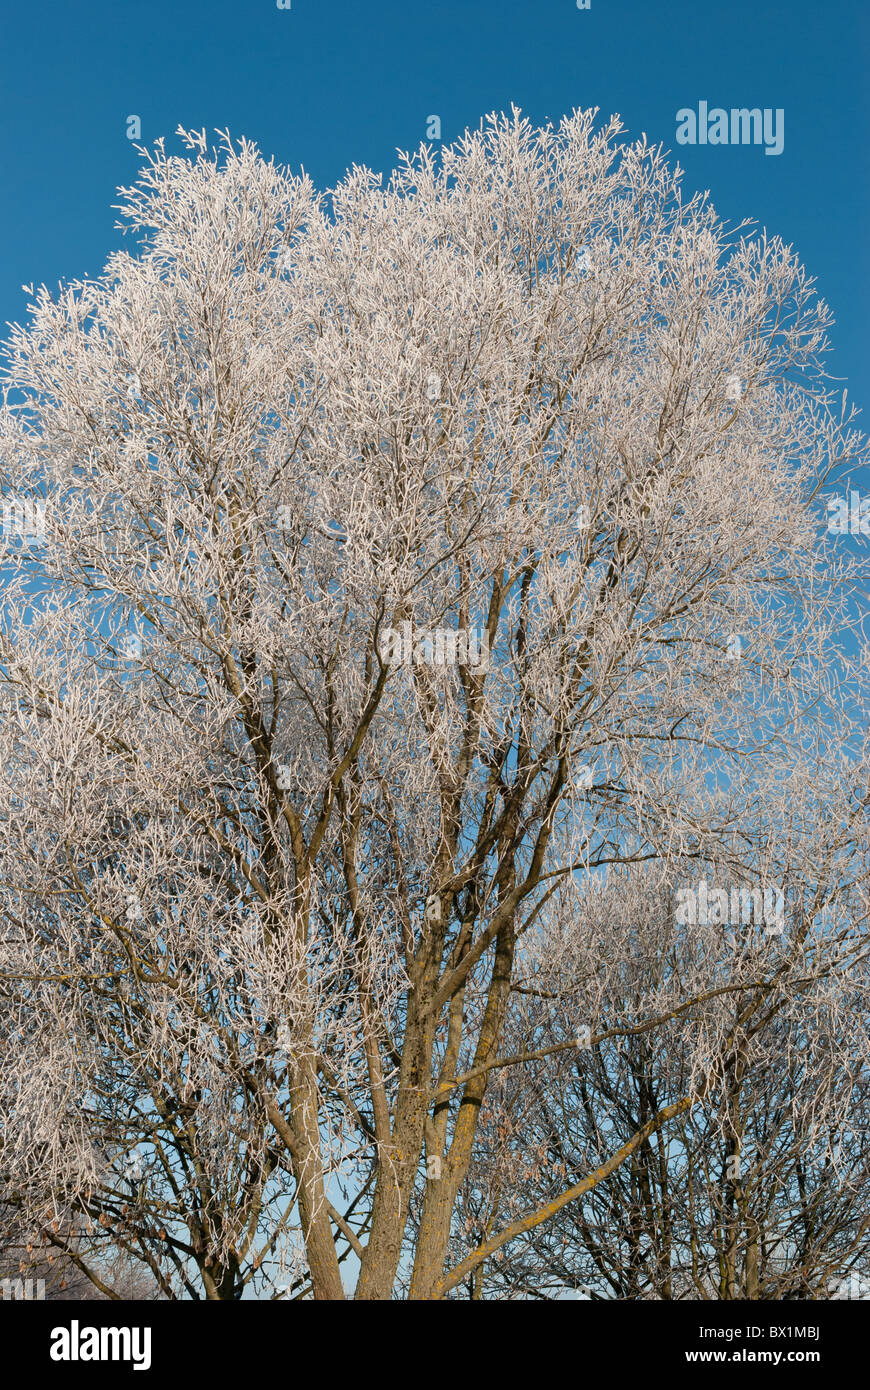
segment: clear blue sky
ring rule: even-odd
[[[3,18],[0,86],[2,185],[7,206],[0,243],[0,324],[25,314],[21,284],[96,274],[117,240],[110,208],[116,184],[133,181],[138,159],[126,135],[126,116],[140,115],[145,144],[181,124],[246,134],[282,163],[305,167],[320,186],[335,181],[352,161],[387,171],[397,149],[418,145],[429,114],[439,114],[446,141],[487,112],[517,103],[537,121],[591,105],[620,114],[631,132],[664,142],[685,167],[689,186],[710,190],[720,214],[731,220],[749,215],[796,247],[836,314],[834,371],[848,379],[856,403],[870,406],[868,180],[870,18],[864,0],[667,0],[594,0],[588,12],[568,0],[292,0],[292,10],[278,10],[274,0],[156,0],[145,3],[46,0],[15,4],[9,0]],[[703,100],[718,106],[783,107],[786,144],[782,156],[766,156],[762,146],[676,146],[676,111]]]

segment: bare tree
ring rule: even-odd
[[[473,1297],[559,1297],[577,1289],[596,1299],[825,1298],[870,1269],[870,1224],[866,1211],[870,1149],[867,1136],[866,907],[859,898],[817,921],[811,934],[795,919],[776,941],[709,923],[691,930],[674,923],[674,896],[648,873],[616,880],[590,893],[570,931],[587,943],[572,973],[552,938],[540,944],[541,962],[518,991],[508,1026],[516,1053],[544,1052],[532,1065],[512,1070],[488,1094],[474,1163],[462,1193],[452,1242],[455,1262],[494,1231],[558,1198],[568,1179],[587,1183],[583,1195],[543,1225],[531,1225],[456,1292]],[[711,1055],[710,1034],[717,1025],[731,1033],[738,1018],[741,1032],[703,1104],[649,1134],[605,1181],[589,1181],[610,1154],[629,1144],[651,1119],[691,1091],[696,1068]],[[564,1043],[577,1017],[594,1018],[580,1052]]]
[[[454,1212],[473,1160],[486,1092],[512,1064],[501,1048],[524,941],[565,911],[574,884],[611,866],[729,864],[737,882],[761,889],[787,860],[785,819],[860,781],[860,692],[851,637],[855,566],[820,534],[821,491],[863,457],[864,444],[823,381],[828,315],[791,250],[776,239],[724,228],[704,198],[687,199],[662,153],[583,112],[539,130],[518,115],[493,118],[452,149],[405,158],[389,184],[356,169],[327,197],[262,158],[253,146],[181,132],[191,157],[169,156],[160,143],[119,206],[139,250],[113,256],[100,279],[36,295],[31,320],[8,343],[0,484],[5,497],[40,499],[44,524],[14,552],[0,625],[2,883],[5,924],[2,1191],[43,1225],[71,1210],[146,1265],[166,1297],[343,1297],[342,1265],[355,1256],[358,1299],[444,1298],[513,1236],[509,1225],[449,1264]],[[738,1043],[742,980],[727,1027],[717,1013],[706,1058],[696,1049],[690,1090],[649,1117],[603,1167],[614,1173],[645,1140],[708,1099]],[[405,1242],[415,1193],[426,1175],[411,1251]],[[836,799],[838,826],[856,812]]]
[[[158,1296],[155,1282],[139,1261],[132,1260],[112,1243],[87,1238],[80,1220],[53,1221],[48,1229],[41,1229],[29,1221],[26,1209],[14,1209],[6,1205],[0,1212],[0,1298],[55,1301],[124,1300],[151,1300]],[[107,1234],[99,1227],[99,1235]]]

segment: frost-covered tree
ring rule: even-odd
[[[446,1297],[487,1255],[480,1247],[450,1266],[455,1207],[472,1163],[486,1090],[511,1068],[501,1048],[525,944],[572,921],[572,893],[610,867],[647,863],[690,881],[713,862],[749,889],[780,882],[802,837],[788,817],[829,815],[838,835],[865,794],[848,551],[824,535],[821,492],[864,457],[848,408],[827,390],[822,366],[829,316],[791,250],[775,238],[724,228],[704,198],[687,198],[663,154],[582,113],[540,130],[516,114],[491,119],[452,148],[405,158],[388,184],[358,168],[326,197],[242,144],[182,132],[187,154],[153,150],[119,207],[135,246],[112,256],[101,278],[35,294],[31,319],[8,342],[0,486],[20,530],[7,555],[0,643],[3,958],[0,1193],[44,1229],[70,1211],[149,1268],[165,1296],[342,1298],[344,1265],[361,1299]],[[740,1040],[719,1029],[679,1113],[707,1105]]]
[[[867,993],[867,900],[845,869],[856,845],[847,828],[835,878],[795,894],[782,936],[773,941],[744,925],[675,922],[675,893],[649,865],[589,887],[564,929],[540,933],[519,972],[507,1025],[507,1050],[527,1057],[527,1065],[501,1069],[486,1097],[473,1161],[459,1200],[450,1254],[453,1265],[516,1222],[515,1239],[494,1247],[456,1291],[474,1298],[564,1297],[571,1289],[593,1299],[824,1299],[867,1269],[870,1258]],[[707,1084],[705,1103],[685,1108],[669,1123],[644,1132],[650,1120]],[[574,1183],[585,1188],[544,1222],[534,1219]],[[628,1145],[629,1153],[604,1181],[594,1180],[598,1168]],[[572,1047],[572,1034],[587,1029],[586,1047]]]

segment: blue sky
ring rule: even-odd
[[[415,147],[425,135],[427,115],[439,114],[446,142],[489,111],[518,103],[534,120],[555,119],[577,105],[620,114],[630,131],[667,144],[686,170],[689,188],[709,189],[719,213],[732,221],[749,215],[796,247],[838,319],[831,370],[848,380],[855,402],[868,406],[870,244],[867,237],[870,19],[861,0],[735,0],[713,5],[690,0],[592,0],[588,12],[571,0],[296,0],[281,11],[272,0],[152,0],[147,4],[45,0],[38,5],[6,6],[0,62],[1,174],[7,209],[0,238],[0,324],[25,315],[23,284],[96,274],[118,239],[111,207],[116,184],[133,180],[139,160],[125,134],[128,115],[139,115],[145,144],[181,124],[247,135],[282,163],[307,169],[319,185],[332,183],[353,161],[388,171],[396,148]],[[781,156],[766,156],[762,146],[676,146],[676,111],[704,100],[714,105],[784,108],[786,145]]]

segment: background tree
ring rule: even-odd
[[[27,1211],[5,1205],[0,1213],[2,1244],[0,1251],[0,1298],[15,1301],[21,1299],[43,1299],[47,1301],[130,1300],[148,1300],[158,1296],[154,1281],[138,1261],[132,1260],[112,1242],[98,1238],[107,1234],[102,1227],[93,1228],[89,1238],[81,1220],[54,1221],[49,1229],[41,1229],[29,1221]]]
[[[825,1298],[867,1270],[870,1251],[867,1193],[866,899],[823,919],[813,942],[792,923],[788,941],[759,940],[716,924],[687,929],[674,923],[674,895],[646,873],[589,893],[570,929],[589,944],[571,972],[553,936],[541,944],[539,968],[530,967],[508,1025],[515,1056],[538,1048],[546,1055],[504,1074],[489,1093],[473,1167],[461,1196],[453,1246],[454,1263],[521,1214],[539,1211],[571,1181],[583,1180],[658,1114],[690,1090],[699,1055],[708,1057],[711,1027],[728,1027],[741,1010],[744,1033],[708,1100],[647,1137],[617,1170],[555,1216],[499,1251],[457,1294],[475,1297],[558,1297],[573,1289],[597,1299]],[[579,1051],[564,1042],[577,1018],[592,1018],[589,1047]]]

